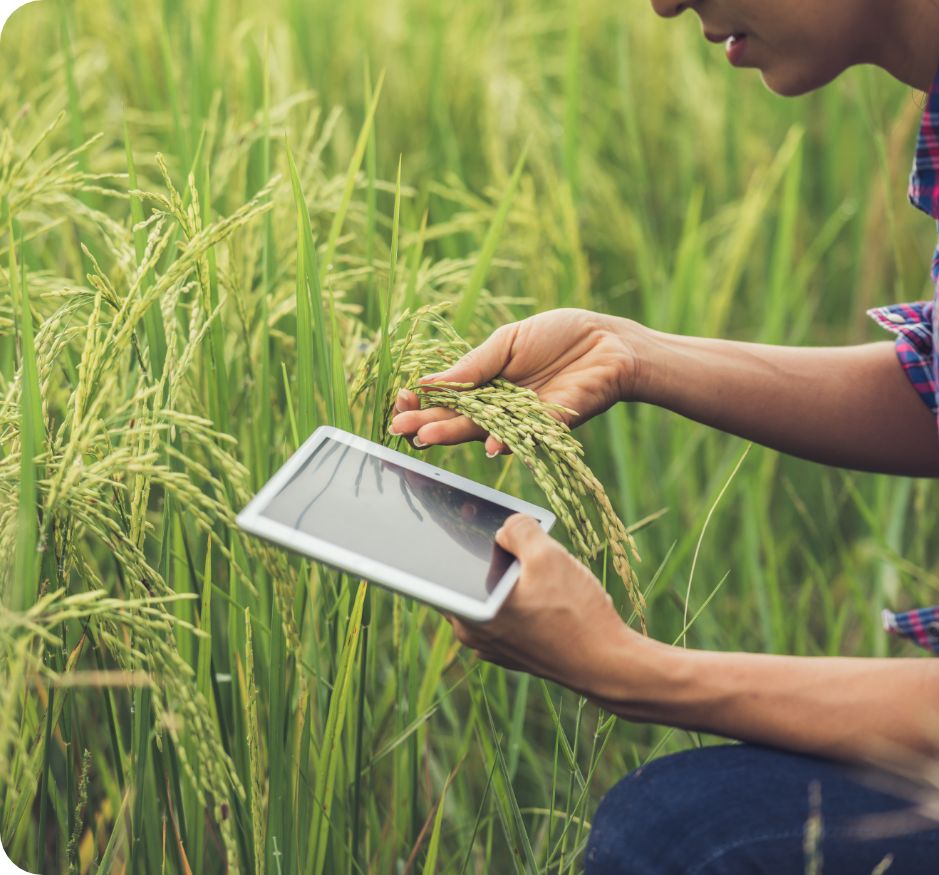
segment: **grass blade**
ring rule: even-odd
[[[326,273],[332,265],[339,236],[343,227],[354,189],[357,175],[360,169],[366,150],[375,113],[381,93],[384,80],[384,72],[382,72],[377,81],[366,113],[366,117],[358,137],[347,171],[341,200],[332,220],[327,240],[320,276],[320,284],[324,286]]]
[[[36,460],[45,442],[45,429],[43,420],[33,328],[33,319],[24,259],[21,270],[17,263],[13,216],[5,202],[4,211],[7,216],[9,273],[21,346],[22,386],[20,400],[20,479],[17,522],[17,532],[13,584],[15,588],[7,602],[20,610],[25,610],[34,603],[38,592],[40,559],[39,549],[39,519],[37,513],[39,502],[38,483],[42,476],[41,466]]]
[[[462,294],[453,319],[455,330],[465,337],[475,310],[477,302],[499,242],[526,162],[529,146],[526,144],[515,166],[486,235],[472,274]]]
[[[341,747],[340,742],[347,713],[347,702],[355,665],[361,626],[362,613],[367,586],[363,581],[359,586],[347,623],[345,639],[338,659],[338,670],[328,708],[326,725],[317,760],[314,794],[314,814],[310,831],[312,837],[305,871],[311,875],[320,875],[324,872],[329,834],[330,815]]]

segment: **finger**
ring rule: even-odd
[[[452,419],[461,415],[457,412],[445,407],[431,407],[421,410],[413,410],[397,414],[391,421],[390,426],[393,434],[404,436],[410,436],[416,434],[419,429],[425,425],[440,420]]]
[[[400,413],[412,410],[416,410],[420,408],[420,399],[415,393],[407,389],[401,388],[397,394],[395,402],[395,412]]]
[[[524,562],[534,557],[537,551],[543,550],[547,543],[554,543],[550,537],[533,517],[523,514],[514,514],[507,518],[495,536],[498,544]]]
[[[449,617],[455,636],[464,646],[469,646],[472,639],[470,631],[463,622],[453,615]]]
[[[478,638],[474,631],[473,625],[462,620],[456,615],[450,612],[442,610],[440,612],[452,628],[453,636],[461,645],[472,649],[481,646],[481,642]]]
[[[423,377],[418,382],[425,384],[441,381],[468,383],[477,386],[491,379],[499,374],[509,361],[517,327],[517,323],[511,323],[501,327],[491,334],[488,339],[465,355],[452,366],[441,372]]]
[[[452,418],[436,420],[420,427],[415,434],[415,446],[446,445],[453,445],[469,441],[484,440],[487,436],[487,432],[464,415],[458,415]]]
[[[498,651],[485,647],[476,647],[472,649],[478,659],[488,662],[502,668],[513,671],[526,671],[525,667],[520,663]]]
[[[489,652],[484,658],[488,661],[502,668],[512,671],[526,671],[525,666],[509,657],[505,656],[500,653]]]
[[[487,455],[491,458],[501,454],[511,454],[511,450],[504,444],[490,435],[485,442],[485,450]]]

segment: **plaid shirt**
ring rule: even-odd
[[[888,306],[869,310],[868,314],[881,325],[897,335],[896,346],[898,358],[908,377],[924,402],[934,414],[939,414],[939,320],[936,315],[939,304],[939,244],[932,258],[931,272],[933,292],[933,300]],[[929,92],[919,134],[908,194],[912,204],[939,221],[939,70]],[[939,605],[900,613],[883,610],[885,630],[905,637],[934,652],[939,654]]]

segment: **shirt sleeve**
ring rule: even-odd
[[[936,395],[937,388],[934,376],[933,359],[935,352],[933,342],[933,325],[934,303],[920,302],[891,305],[867,310],[868,315],[884,328],[897,335],[896,342],[897,357],[910,381],[924,402],[934,414],[939,412]]]
[[[908,378],[924,402],[933,412],[937,414],[937,388],[933,366],[934,355],[933,332],[934,303],[930,302],[917,302],[882,307],[868,310],[868,315],[884,328],[897,335],[896,344],[897,356]],[[881,611],[885,631],[911,641],[935,654],[939,654],[939,605],[901,612]]]
[[[934,606],[896,613],[884,609],[881,614],[885,631],[907,639],[934,653],[939,655],[939,606]]]

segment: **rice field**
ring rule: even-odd
[[[313,428],[327,422],[388,443],[389,397],[425,361],[411,352],[477,343],[503,322],[562,305],[633,317],[660,330],[793,344],[881,340],[864,308],[924,296],[934,227],[905,203],[905,185],[920,108],[916,95],[872,69],[855,69],[825,91],[793,102],[769,94],[755,76],[730,69],[688,16],[664,23],[645,5],[592,0],[325,2],[42,0],[14,13],[0,40],[0,833],[13,861],[42,873],[578,873],[593,811],[606,788],[641,762],[714,739],[616,720],[569,691],[476,661],[434,611],[274,549],[237,532],[233,516]],[[938,577],[929,537],[937,502],[927,483],[822,469],[702,428],[647,405],[621,405],[576,431],[586,461],[644,558],[635,568],[649,635],[694,647],[808,654],[909,652],[880,631],[879,608],[934,600]],[[539,478],[515,456],[487,459],[478,445],[428,451],[429,461],[534,501],[546,501]],[[627,616],[635,612],[614,549],[598,552],[594,566]]]

